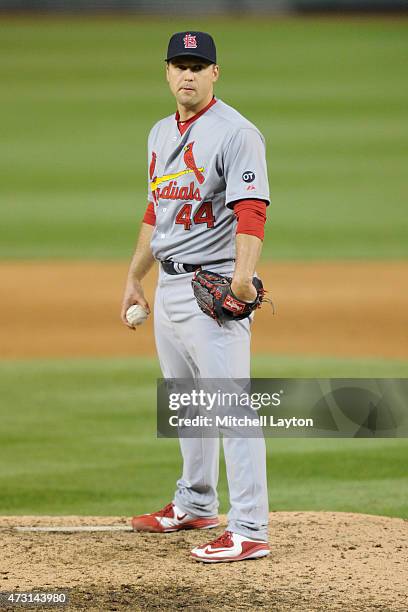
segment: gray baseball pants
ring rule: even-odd
[[[224,324],[221,328],[209,317],[201,312],[194,297],[191,285],[192,274],[167,275],[160,266],[159,279],[155,298],[154,315],[155,339],[163,378],[250,378],[250,319]],[[228,515],[228,530],[255,539],[267,541],[268,505],[265,442],[263,438],[237,438],[223,437],[223,444],[229,490],[230,508]],[[178,438],[184,463],[182,475],[178,482],[173,502],[183,511],[196,516],[211,517],[218,513],[217,487],[219,471],[219,438]],[[219,266],[210,266],[213,270],[223,273],[232,272]]]

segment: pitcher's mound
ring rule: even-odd
[[[190,548],[219,536],[223,528],[207,531],[188,531],[165,535],[114,531],[66,533],[17,532],[15,526],[127,525],[129,519],[122,517],[0,517],[2,548],[0,564],[0,591],[67,590],[70,598],[68,609],[77,610],[238,610],[267,609],[274,612],[287,611],[406,611],[408,607],[408,522],[402,519],[344,513],[312,512],[275,512],[270,514],[270,533],[271,555],[263,559],[229,564],[202,564],[189,559]]]

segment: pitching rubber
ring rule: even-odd
[[[198,530],[207,529],[211,529],[219,526],[219,521],[215,518],[212,523],[210,519],[200,518],[172,527],[163,527],[153,518],[148,514],[144,520],[139,517],[134,517],[131,522],[132,528],[135,532],[169,533],[183,530],[200,529]]]

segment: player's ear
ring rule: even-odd
[[[166,61],[166,69],[165,67],[166,73],[166,79],[168,83],[169,81],[169,62]]]
[[[218,80],[219,76],[219,67],[217,64],[213,64],[212,66],[213,72],[213,82],[215,82]]]

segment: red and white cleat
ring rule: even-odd
[[[191,556],[197,561],[212,563],[219,562],[230,562],[258,558],[266,556],[271,552],[267,542],[251,539],[246,537],[226,530],[221,536],[211,542],[195,548],[191,552]]]
[[[182,511],[174,503],[170,503],[161,510],[157,512],[133,517],[131,523],[133,530],[138,531],[165,533],[189,529],[209,529],[219,526],[219,521],[218,517],[195,517]]]

